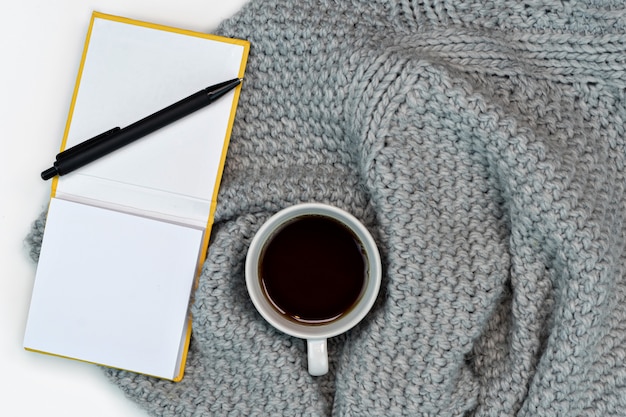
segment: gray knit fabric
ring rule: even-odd
[[[356,1],[252,1],[238,15],[220,25],[219,34],[251,40],[252,46],[218,203],[212,240],[193,306],[193,338],[184,381],[174,383],[122,371],[105,370],[111,380],[154,416],[626,416],[626,266],[625,237],[626,8],[621,0],[555,1]],[[255,310],[246,293],[243,266],[248,245],[258,227],[276,210],[304,201],[327,202],[348,210],[367,223],[382,251],[385,272],[382,290],[375,308],[359,326],[329,342],[331,370],[325,377],[312,377],[307,373],[305,343],[272,329]],[[43,226],[40,220],[30,236],[36,258]]]

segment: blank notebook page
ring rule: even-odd
[[[70,147],[117,126],[125,127],[206,87],[238,77],[245,48],[241,45],[97,18],[92,29],[71,117],[66,146]],[[220,100],[184,118],[60,178],[58,182],[57,195],[94,201],[100,206],[104,203],[143,213],[149,212],[162,217],[173,216],[189,224],[205,227],[212,205],[233,104],[234,90]]]
[[[202,236],[202,230],[177,225],[53,198],[50,205],[49,216],[55,219],[47,225],[38,267],[24,343],[27,348],[158,376],[175,377],[180,364],[179,351],[184,335],[189,299],[194,279]]]

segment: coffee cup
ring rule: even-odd
[[[365,226],[348,212],[333,206],[317,203],[303,203],[286,208],[273,215],[261,227],[255,235],[248,250],[245,268],[247,290],[253,303],[264,319],[277,329],[287,334],[307,341],[308,370],[311,375],[318,376],[328,372],[327,339],[344,333],[359,323],[371,309],[380,290],[382,271],[380,257],[375,241]]]

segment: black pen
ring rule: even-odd
[[[206,88],[136,122],[124,128],[117,127],[65,150],[57,155],[53,166],[41,173],[42,179],[47,180],[57,175],[64,175],[77,169],[132,142],[182,118],[214,102],[239,85],[243,80],[236,78]]]

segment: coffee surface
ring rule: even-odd
[[[349,312],[360,297],[366,281],[367,271],[365,254],[359,241],[350,230],[335,220],[321,216],[305,216],[287,223],[273,235],[263,249],[259,266],[259,275],[263,289],[277,310],[292,320],[302,323],[315,324],[324,324],[340,317]]]

